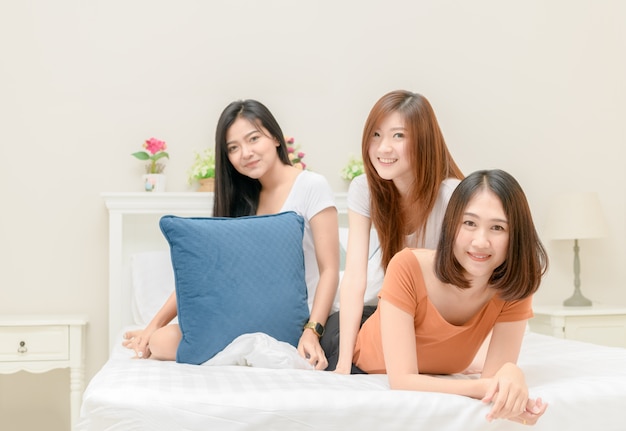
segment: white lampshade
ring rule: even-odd
[[[606,236],[608,231],[607,226],[597,194],[594,192],[581,192],[557,195],[553,201],[550,209],[545,227],[545,234],[548,238],[556,240],[569,239],[597,238]]]

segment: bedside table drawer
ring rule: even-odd
[[[68,326],[10,326],[6,327],[0,327],[0,362],[25,361],[66,360],[69,358],[69,333]]]

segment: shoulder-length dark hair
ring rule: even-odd
[[[229,104],[223,111],[217,123],[215,139],[215,152],[216,156],[215,167],[215,186],[213,215],[220,217],[236,217],[256,214],[258,206],[261,187],[260,181],[241,174],[237,171],[228,159],[226,136],[229,128],[238,118],[244,118],[262,132],[261,127],[265,128],[269,133],[279,144],[277,148],[278,155],[282,163],[291,166],[283,133],[277,121],[266,106],[255,100],[248,99],[235,101]]]
[[[435,264],[435,273],[441,281],[463,288],[469,287],[469,282],[464,276],[463,269],[455,257],[453,250],[457,234],[461,226],[463,214],[471,198],[480,191],[486,189],[494,193],[501,201],[509,227],[509,240],[507,254],[505,260],[493,273],[489,281],[491,287],[499,290],[501,298],[508,301],[523,299],[536,292],[548,266],[548,257],[536,231],[526,197],[519,183],[507,172],[500,170],[481,170],[471,174],[459,184],[453,193],[448,204],[436,253]]]
[[[385,270],[393,255],[405,247],[405,236],[415,231],[418,239],[423,238],[428,218],[436,202],[442,182],[448,178],[463,179],[463,174],[454,161],[447,147],[432,106],[424,96],[404,90],[398,90],[388,93],[378,100],[371,110],[365,124],[362,139],[362,158],[370,192],[371,200],[370,208],[372,222],[378,233],[382,252],[382,265]],[[378,124],[386,117],[397,111],[404,119],[407,131],[408,153],[412,163],[414,181],[407,200],[403,201],[393,181],[385,180],[379,176],[369,157],[369,150],[372,136]]]

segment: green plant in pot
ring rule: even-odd
[[[194,161],[188,172],[188,181],[190,185],[198,181],[199,185],[198,191],[205,192],[212,192],[214,189],[215,167],[215,157],[214,152],[211,148],[207,148],[200,152],[196,151],[194,155]]]
[[[345,181],[350,181],[356,177],[364,173],[364,168],[362,160],[351,155],[348,163],[343,167],[340,173],[342,179],[347,180]]]

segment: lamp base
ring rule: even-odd
[[[592,301],[583,296],[580,290],[575,290],[574,294],[563,302],[564,306],[569,306],[581,307],[592,306]]]

